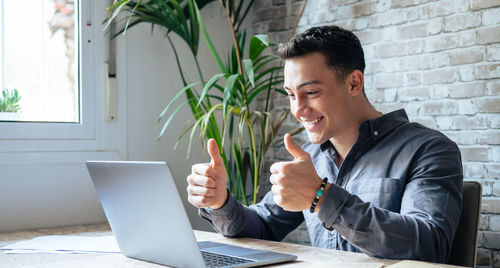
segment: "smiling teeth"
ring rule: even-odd
[[[321,119],[320,117],[319,119],[317,119],[310,121],[304,121],[305,124],[309,126],[313,126],[317,124]]]

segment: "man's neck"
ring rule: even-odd
[[[337,153],[336,163],[339,168],[345,158],[356,142],[358,138],[359,134],[359,127],[362,122],[371,119],[376,118],[381,116],[382,114],[370,106],[371,109],[369,109],[364,113],[357,118],[357,120],[353,120],[352,124],[342,131],[341,135],[334,137],[330,138],[330,141],[334,147]]]

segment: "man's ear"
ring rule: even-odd
[[[347,80],[349,92],[352,96],[358,96],[356,95],[362,94],[363,90],[364,82],[364,76],[362,72],[358,70],[355,70],[349,74],[346,80]]]

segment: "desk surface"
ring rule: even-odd
[[[297,255],[298,259],[294,262],[287,263],[273,266],[286,267],[306,267],[312,264],[320,262],[330,261],[350,263],[371,262],[384,263],[385,266],[399,262],[394,260],[379,259],[370,257],[364,254],[317,248],[293,244],[246,238],[226,238],[219,234],[215,233],[199,231],[194,231],[198,241],[208,240],[254,248],[265,249]],[[141,267],[166,267],[163,266],[128,258],[121,254],[104,254],[100,253],[76,254],[5,254],[4,250],[0,250],[0,267],[83,267],[128,267],[132,268]],[[94,224],[90,225],[82,225],[66,227],[14,232],[0,233],[0,247],[19,241],[46,235],[67,235],[100,236],[111,234],[108,224]]]

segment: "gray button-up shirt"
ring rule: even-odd
[[[398,110],[374,119],[365,121],[360,125],[358,139],[339,168],[335,165],[336,151],[332,144],[328,141],[321,145],[309,143],[302,146],[311,156],[319,177],[326,177],[332,185],[326,194],[319,213],[311,213],[307,210],[300,212],[289,212],[276,205],[271,191],[257,204],[247,207],[243,206],[230,195],[225,205],[218,210],[200,209],[200,215],[211,222],[214,227],[225,236],[236,237],[250,237],[279,241],[305,220],[307,224],[309,235],[313,246],[365,253],[377,257],[400,259],[415,259],[438,262],[447,261],[460,216],[462,200],[462,183],[463,177],[460,152],[455,143],[442,134],[416,123],[410,123],[404,110]]]

